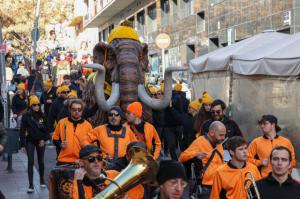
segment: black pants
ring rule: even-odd
[[[43,183],[44,183],[44,160],[45,146],[41,147],[36,143],[29,142],[27,143],[26,144],[26,149],[28,160],[28,174],[29,184],[32,185],[33,185],[33,175],[34,157],[34,153],[36,147],[37,152],[37,156],[39,168],[40,182]]]
[[[164,137],[164,143],[167,147],[170,153],[172,160],[178,160],[177,153],[176,155],[176,150],[178,147],[178,142],[182,134],[180,126],[178,127],[168,127],[164,128],[164,133],[163,131]]]

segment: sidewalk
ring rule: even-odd
[[[35,192],[31,194],[27,194],[27,189],[29,185],[28,183],[27,168],[27,158],[25,154],[23,153],[19,153],[17,154],[13,154],[13,162],[12,160],[13,173],[8,173],[6,170],[7,165],[7,161],[2,161],[2,157],[1,156],[0,165],[0,189],[3,193],[7,199],[42,199],[49,198],[49,196],[48,189],[46,188],[41,189],[39,183],[39,178],[38,173],[35,167],[34,168],[34,178]]]

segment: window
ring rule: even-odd
[[[98,32],[99,42],[102,42],[102,32]]]
[[[171,3],[172,12],[173,16],[173,23],[177,21],[179,16],[178,15],[178,4],[177,0],[171,0],[170,4]]]
[[[157,30],[157,26],[156,22],[157,16],[156,7],[156,3],[153,4],[148,7],[147,15],[148,19],[147,22],[148,20],[147,27],[147,32],[150,33]]]
[[[217,37],[211,37],[213,38],[209,38],[209,51],[212,51],[218,48],[219,46],[219,38]]]
[[[107,28],[103,30],[102,33],[103,42],[106,42],[108,38],[109,32],[108,28]]]
[[[204,32],[205,30],[205,13],[206,12],[202,11],[198,13],[197,14],[197,25],[196,29],[197,27],[197,32]]]
[[[209,5],[212,6],[213,6],[220,3],[224,1],[225,0],[208,0]]]
[[[109,27],[109,34],[114,28],[114,24],[111,24]]]
[[[193,0],[181,0],[180,5],[180,10],[181,18],[184,18],[190,16],[190,15],[194,13],[192,13],[193,7]]]
[[[145,20],[145,11],[143,10],[138,13],[137,14],[137,31],[140,36],[144,36],[144,32]]]
[[[127,19],[132,22],[133,27],[135,27],[135,21],[134,16],[131,17]]]
[[[186,63],[189,63],[189,61],[195,58],[195,45],[193,44],[189,45],[187,45],[186,52]]]
[[[150,55],[150,60],[149,60],[151,67],[151,74],[158,74],[159,72],[159,68],[160,62],[159,58],[157,54],[152,54],[154,55]]]
[[[161,24],[162,26],[166,26],[169,25],[169,19],[170,7],[169,0],[161,0]]]

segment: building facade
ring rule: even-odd
[[[286,33],[300,32],[300,0],[85,0],[88,10],[87,14],[84,18],[83,25],[84,28],[98,28],[99,41],[106,41],[111,30],[125,19],[132,21],[136,30],[139,34],[142,41],[149,44],[149,51],[150,63],[152,67],[151,74],[160,74],[162,71],[161,63],[162,51],[156,46],[155,41],[156,36],[160,33],[167,33],[171,39],[171,44],[165,51],[165,63],[166,67],[173,66],[180,66],[188,64],[189,60],[201,55],[205,54],[218,48],[226,46],[244,39],[260,32],[271,29]]]

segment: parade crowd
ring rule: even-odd
[[[46,145],[55,145],[57,153],[57,167],[74,166],[75,169],[71,192],[72,198],[89,199],[101,192],[110,182],[100,176],[113,179],[128,166],[132,157],[132,149],[139,149],[144,150],[151,154],[154,160],[159,161],[159,168],[156,176],[157,186],[151,186],[146,182],[138,185],[126,192],[123,198],[139,199],[144,198],[177,199],[182,198],[184,193],[190,198],[213,199],[225,198],[232,199],[240,199],[247,198],[247,191],[244,184],[249,171],[254,180],[261,198],[280,199],[284,198],[295,199],[300,197],[300,184],[291,178],[291,170],[296,167],[295,150],[290,140],[279,134],[281,130],[276,116],[268,114],[262,115],[258,123],[262,135],[252,140],[246,140],[237,123],[225,115],[227,105],[220,99],[213,99],[208,92],[204,92],[200,99],[191,102],[185,98],[181,83],[176,83],[172,92],[172,100],[168,107],[160,111],[153,110],[151,122],[143,120],[143,105],[139,102],[131,102],[125,111],[118,106],[113,106],[105,114],[105,123],[94,126],[88,121],[99,109],[96,103],[88,107],[83,100],[83,94],[88,81],[93,81],[93,71],[85,69],[84,73],[80,70],[73,75],[65,74],[56,78],[42,79],[41,70],[33,70],[30,74],[20,62],[18,72],[22,77],[18,83],[11,104],[13,116],[20,131],[20,140],[21,150],[27,153],[28,161],[28,193],[34,193],[33,175],[34,155],[36,149],[41,188],[46,187],[44,176],[44,161]],[[159,90],[148,88],[149,93],[154,97],[159,98],[164,94],[163,82]],[[61,54],[59,60],[60,64],[68,64],[65,60],[65,55]],[[11,62],[11,58],[7,57],[7,63]],[[4,147],[0,144],[0,151]],[[250,187],[249,192],[254,192]]]

